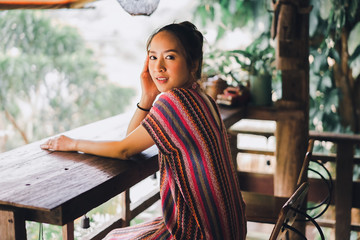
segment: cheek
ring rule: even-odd
[[[151,77],[152,79],[154,75],[154,71],[153,68],[154,70],[153,65],[152,67],[149,63],[148,70]]]
[[[173,65],[172,70],[174,72],[184,74],[188,72],[188,68],[187,68],[186,64],[175,64],[177,65]]]

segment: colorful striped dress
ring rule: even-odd
[[[234,167],[232,163],[226,130],[214,101],[199,90],[193,89],[174,89],[161,95],[147,116],[142,123],[154,140],[159,150],[160,190],[163,217],[158,218],[153,221],[138,225],[112,231],[106,239],[189,239],[193,240],[206,239],[228,240],[233,239],[245,239],[246,233],[245,207]]]

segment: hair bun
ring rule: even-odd
[[[193,30],[197,30],[196,26],[192,23],[188,21],[185,21],[178,24],[192,29]]]

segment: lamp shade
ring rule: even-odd
[[[144,15],[149,16],[157,9],[159,2],[159,0],[118,0],[123,9],[131,15]]]

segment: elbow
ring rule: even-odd
[[[122,150],[117,152],[117,154],[113,157],[121,160],[126,160],[130,158],[132,155],[125,149]]]

